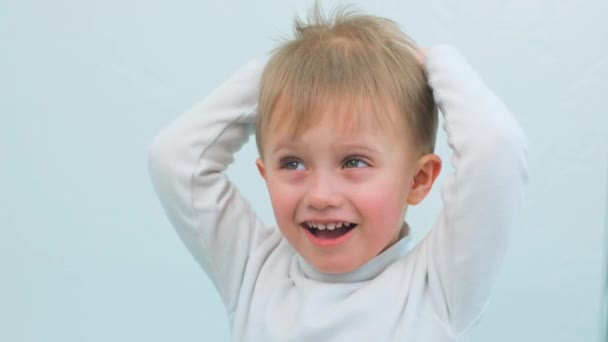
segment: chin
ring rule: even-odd
[[[318,270],[323,273],[330,274],[342,274],[351,272],[355,270],[362,265],[351,262],[353,261],[344,260],[344,262],[327,262],[325,259],[320,262],[310,262]]]

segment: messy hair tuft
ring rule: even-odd
[[[263,155],[263,140],[270,127],[286,127],[296,136],[321,120],[320,116],[328,106],[348,106],[349,117],[337,118],[351,127],[359,127],[371,122],[392,127],[404,125],[416,150],[422,153],[434,152],[438,118],[437,109],[423,68],[415,55],[417,48],[413,41],[401,31],[397,23],[385,18],[360,13],[349,6],[338,7],[327,17],[323,15],[317,2],[310,12],[306,21],[296,17],[294,24],[294,38],[281,43],[274,49],[261,77],[256,128],[256,141],[259,153]],[[403,120],[390,116],[391,109],[395,110]]]

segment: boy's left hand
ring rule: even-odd
[[[415,47],[415,50],[414,48],[413,53],[420,64],[424,64],[424,63],[426,52],[427,49],[422,47]]]

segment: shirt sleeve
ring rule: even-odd
[[[251,250],[269,235],[271,230],[264,227],[251,208],[224,172],[234,159],[233,155],[244,145],[253,131],[257,106],[258,84],[264,66],[261,61],[253,61],[242,68],[205,98],[162,130],[148,147],[148,168],[153,186],[165,212],[183,242],[208,275],[218,290],[229,312],[234,309]]]
[[[436,102],[444,117],[444,127],[448,136],[448,144],[452,152],[451,162],[453,169],[442,186],[443,207],[435,225],[426,240],[429,253],[429,281],[437,314],[450,326],[454,333],[463,332],[476,321],[486,306],[506,249],[509,226],[520,210],[523,200],[523,190],[528,178],[526,161],[527,145],[524,134],[514,117],[502,102],[487,88],[477,74],[454,48],[444,45],[429,49],[426,58],[425,67]]]

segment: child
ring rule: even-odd
[[[424,57],[391,20],[340,10],[331,21],[316,15],[309,24],[296,23],[296,37],[278,48],[267,63],[252,62],[160,133],[149,148],[149,170],[156,191],[167,214],[183,241],[214,283],[227,309],[234,341],[456,341],[467,334],[485,308],[505,250],[508,225],[521,204],[522,187],[526,181],[525,138],[514,118],[455,50],[445,45],[430,48]],[[267,229],[224,173],[233,156],[247,140],[256,121],[259,172],[266,182],[279,229]],[[429,192],[442,166],[440,158],[433,153],[437,126],[436,103],[443,112],[454,169],[442,188],[444,206],[429,234],[417,245],[411,247],[409,227],[404,221],[408,206],[420,203]]]

